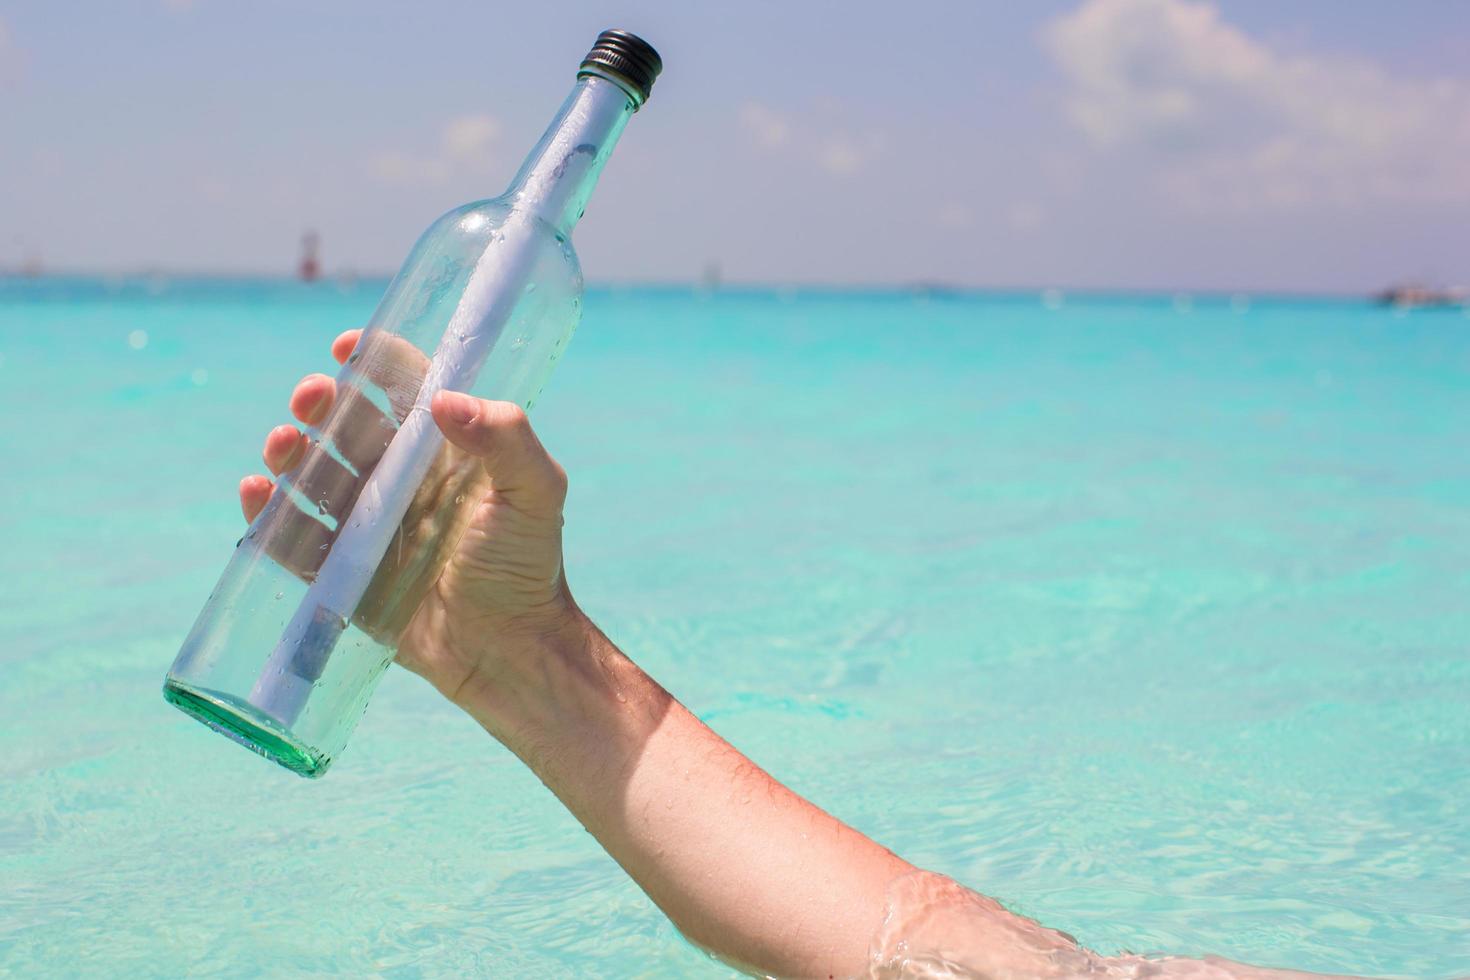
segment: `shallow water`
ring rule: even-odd
[[[1386,975],[1445,977],[1470,971],[1470,318],[1441,312],[1401,315],[1353,303],[1258,301],[1246,311],[1203,299],[1182,313],[1165,298],[1070,299],[1053,311],[1032,296],[592,290],[579,336],[535,413],[539,432],[573,475],[567,535],[570,580],[581,602],[629,653],[707,721],[792,786],[921,865],[953,876],[1106,952],[1214,953],[1249,962]],[[163,703],[161,677],[242,529],[233,494],[298,374],[329,368],[329,339],[367,318],[383,284],[46,280],[0,284],[0,380],[14,408],[0,442],[9,465],[0,530],[0,966],[18,974],[327,974],[666,977],[729,973],[686,944],[532,776],[414,677],[392,669],[343,757],[322,782],[305,782],[230,744]]]

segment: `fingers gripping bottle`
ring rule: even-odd
[[[337,397],[299,465],[279,479],[276,492],[240,542],[166,677],[165,698],[213,728],[304,776],[320,776],[342,750],[384,668],[392,661],[396,639],[456,543],[483,488],[483,470],[443,438],[428,411],[432,397],[443,388],[531,406],[562,353],[580,316],[581,274],[569,237],[625,124],[646,99],[662,62],[653,48],[632,33],[603,31],[579,69],[574,89],[504,195],[451,210],[428,228],[393,281],[337,380]]]

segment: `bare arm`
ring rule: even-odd
[[[493,683],[475,683],[460,695],[459,704],[525,761],[690,940],[741,966],[786,976],[851,976],[863,969],[869,942],[881,922],[887,884],[913,867],[781,785],[719,737],[621,653],[589,620],[576,611],[559,630],[541,640]]]
[[[862,970],[869,942],[883,918],[886,885],[913,867],[778,783],[716,735],[613,646],[573,602],[562,573],[561,532],[566,476],[541,446],[519,408],[443,393],[433,403],[434,418],[455,449],[485,470],[484,497],[448,564],[398,639],[399,661],[425,677],[525,761],[688,937],[736,965],[785,976],[849,976]],[[289,404],[297,420],[312,426],[325,419],[336,394],[332,378],[314,374],[300,381]],[[310,441],[291,425],[270,432],[262,456],[273,474],[295,467],[307,454]],[[258,513],[274,488],[266,477],[252,476],[241,483],[241,503],[247,519]],[[337,338],[332,354],[344,362],[360,340],[357,330]]]
[[[1216,961],[1105,959],[1080,948],[1069,937],[1005,910],[997,902],[913,866],[778,783],[702,723],[615,647],[576,606],[563,576],[561,538],[566,479],[516,406],[442,392],[433,401],[434,418],[463,463],[482,468],[483,495],[448,563],[397,636],[399,662],[423,676],[523,760],[690,939],[733,964],[763,973],[791,977],[983,976],[996,978],[1109,977],[1298,977]],[[312,374],[292,394],[291,412],[310,426],[325,418],[336,392],[331,378]],[[273,474],[289,469],[304,457],[310,441],[292,426],[281,426],[267,436],[263,457]],[[251,476],[239,486],[242,510],[252,520],[274,490],[266,476]],[[359,339],[357,330],[338,338],[332,353],[344,362]]]

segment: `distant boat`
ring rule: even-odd
[[[1400,309],[1417,309],[1452,308],[1470,305],[1470,288],[1462,287],[1431,287],[1420,284],[1403,284],[1390,287],[1377,294],[1376,299],[1380,304]]]
[[[703,271],[701,283],[704,290],[708,292],[718,291],[722,283],[722,275],[720,263],[714,261],[707,263]]]
[[[320,241],[319,236],[315,231],[307,231],[302,238],[302,256],[298,269],[298,277],[305,282],[313,282],[320,278],[321,270],[318,254]]]

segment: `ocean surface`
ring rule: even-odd
[[[1470,318],[1453,311],[1398,313],[1350,301],[834,291],[697,291],[593,288],[578,335],[533,416],[543,439],[571,473],[567,569],[578,600],[627,652],[718,731],[795,789],[922,866],[948,874],[1105,952],[1205,954],[1306,969],[1434,978],[1470,974]],[[243,529],[234,493],[301,373],[330,369],[329,340],[368,318],[383,285],[153,279],[0,281],[0,383],[13,408],[0,436],[7,472],[0,499],[0,975],[685,977],[731,973],[688,945],[527,770],[414,676],[391,669],[343,757],[322,781],[304,781],[239,748],[163,703],[164,672]]]

